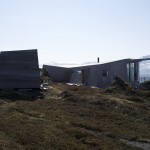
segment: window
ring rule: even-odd
[[[128,81],[130,82],[135,81],[135,80],[137,77],[136,78],[137,74],[135,70],[135,64],[133,63],[127,63],[127,69]]]
[[[107,70],[103,70],[103,77],[108,77],[109,73],[109,71]]]

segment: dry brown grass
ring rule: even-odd
[[[36,98],[36,91],[27,93],[19,93],[15,101],[15,95],[11,100],[11,93],[9,97],[2,95],[0,102],[0,149],[16,149],[21,150],[19,149],[53,150],[98,150],[102,149],[106,150],[121,149],[139,149],[135,147],[127,145],[119,139],[143,141],[142,139],[150,140],[150,116],[150,102],[148,98],[142,102],[138,101],[138,102],[130,95],[111,93],[107,93],[103,90],[97,89],[93,89],[86,87],[69,86],[64,84],[60,84],[52,83],[53,89],[48,90],[41,93],[37,92],[38,96]]]

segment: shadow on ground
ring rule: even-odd
[[[20,100],[29,101],[27,100],[32,101],[39,99],[43,99],[44,97],[44,96],[41,90],[39,89],[35,89],[37,90],[30,90],[32,91],[24,90],[20,91],[18,90],[0,91],[0,99],[11,101],[15,101]]]

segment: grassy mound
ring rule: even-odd
[[[114,79],[114,80],[111,85],[111,87],[116,88],[120,88],[124,90],[132,89],[132,88],[129,83],[124,80],[124,79],[119,76],[115,76]]]
[[[48,73],[45,69],[40,69],[40,73],[41,83],[45,83],[43,82],[47,83],[51,83],[52,81]]]
[[[129,145],[124,141],[133,141],[150,144],[150,123],[150,96],[146,100],[144,94],[137,98],[133,95],[124,95],[128,92],[126,89],[114,94],[105,93],[103,89],[94,89],[87,87],[70,86],[66,84],[53,83],[53,88],[41,91],[30,91],[26,92],[14,91],[16,93],[9,93],[5,91],[0,92],[0,149],[9,150],[9,149],[18,150],[22,149],[31,150],[48,150],[46,149],[55,150],[114,150],[118,149],[125,150],[134,150],[141,149],[137,146]],[[45,99],[33,96],[37,96],[41,93]],[[138,102],[144,100],[142,104]],[[12,102],[12,96],[14,100]]]
[[[129,83],[119,76],[115,76],[113,81],[111,85],[109,86],[111,87],[106,88],[105,91],[107,93],[125,93],[134,95],[135,93],[135,92],[132,87]]]

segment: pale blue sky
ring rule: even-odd
[[[126,58],[138,58],[145,55],[150,55],[150,0],[0,0],[0,50],[14,50],[36,48],[38,48],[40,64],[54,61],[61,63],[73,63],[94,62],[99,56],[101,62]]]

